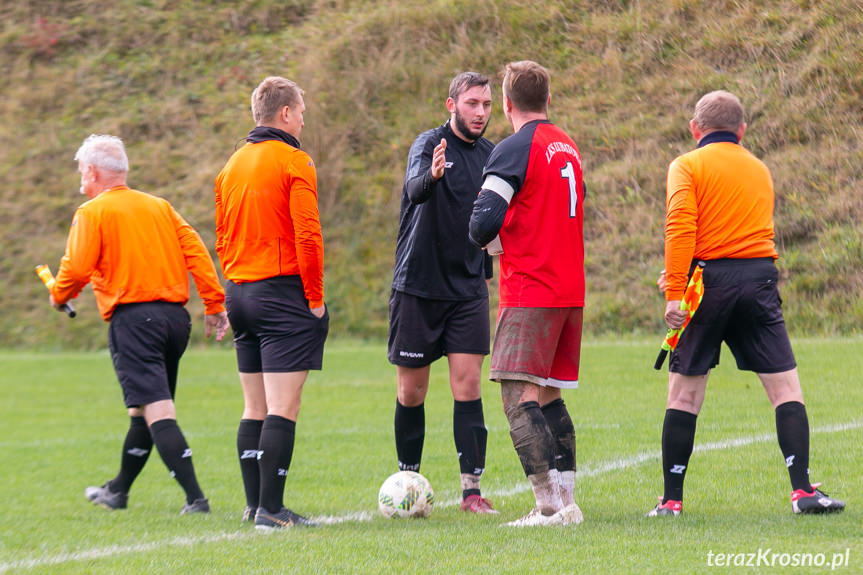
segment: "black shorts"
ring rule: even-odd
[[[118,305],[111,316],[108,334],[108,341],[112,359],[119,382],[123,390],[125,405],[129,407],[139,407],[163,400],[173,399],[176,388],[179,361],[187,345],[191,329],[190,316],[182,304],[158,301]]]
[[[704,292],[702,302],[683,333],[669,361],[669,370],[684,375],[703,375],[719,363],[721,342],[725,341],[735,358],[739,369],[762,373],[780,373],[797,367],[785,326],[777,284],[778,272],[772,258],[749,259],[724,259],[707,261],[703,272]]]
[[[406,367],[424,367],[448,353],[458,353],[488,355],[490,343],[489,306],[487,297],[461,301],[452,301],[422,298],[393,289],[389,303],[389,330],[388,359],[393,364]]]
[[[242,283],[226,282],[226,305],[228,317],[233,331],[239,373],[284,373],[321,369],[324,345],[329,329],[329,316],[326,310],[323,318],[318,318],[310,311],[300,277],[294,275],[273,277],[254,282]]]

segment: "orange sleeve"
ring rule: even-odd
[[[218,255],[222,251],[225,234],[224,215],[224,210],[221,185],[222,183],[223,174],[220,172],[215,181],[214,189],[215,195],[215,224],[216,240],[215,247]]]
[[[670,164],[667,177],[665,237],[665,267],[667,284],[665,294],[668,301],[681,300],[687,284],[689,268],[695,252],[697,224],[697,201],[691,167],[680,157]]]
[[[323,278],[324,250],[317,200],[317,183],[315,165],[307,154],[297,154],[293,167],[290,185],[290,211],[294,226],[297,262],[306,297],[311,307],[320,307],[324,301]]]
[[[216,314],[225,310],[223,304],[225,297],[213,262],[201,238],[194,228],[185,221],[179,213],[171,207],[171,214],[174,221],[177,236],[185,261],[186,267],[191,274],[199,294],[204,303],[206,314]]]
[[[87,214],[80,206],[74,215],[67,240],[66,250],[60,265],[51,294],[57,304],[63,304],[76,297],[89,282],[96,268],[100,255],[101,240],[99,236],[98,222],[91,221],[93,214]]]

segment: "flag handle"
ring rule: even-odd
[[[50,290],[55,280],[47,265],[41,264],[35,267],[36,273],[40,278],[48,289]],[[58,307],[58,310],[66,313],[69,318],[73,318],[76,317],[77,313],[70,303],[64,303]]]
[[[658,355],[654,364],[654,370],[661,370],[666,357],[669,352],[665,349],[661,349]]]

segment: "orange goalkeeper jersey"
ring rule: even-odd
[[[693,259],[708,260],[724,258],[743,259],[765,257],[778,258],[773,239],[774,235],[773,213],[774,205],[774,191],[771,175],[766,165],[738,143],[735,136],[729,132],[714,132],[701,139],[698,148],[676,158],[669,166],[667,180],[665,238],[666,300],[680,300],[685,290],[689,268]]]
[[[86,284],[92,282],[99,311],[107,322],[118,304],[158,301],[186,303],[189,298],[189,271],[192,275],[208,315],[224,311],[224,294],[213,262],[199,235],[173,208],[167,200],[122,186],[115,186],[81,205],[76,211],[67,240],[67,246],[51,293],[57,304],[62,304],[77,296]]]
[[[282,139],[266,139],[254,143],[248,142],[233,154],[215,180],[216,226],[216,248],[225,278],[236,283],[250,282],[285,275],[299,275],[310,307],[320,307],[324,300],[323,279],[324,251],[317,201],[317,184],[315,166],[309,155],[296,146],[290,145]]]

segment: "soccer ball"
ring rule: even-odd
[[[434,500],[433,490],[428,480],[420,474],[412,471],[399,471],[386,479],[379,490],[378,501],[379,510],[384,516],[404,518],[417,517],[427,517],[432,511]]]

